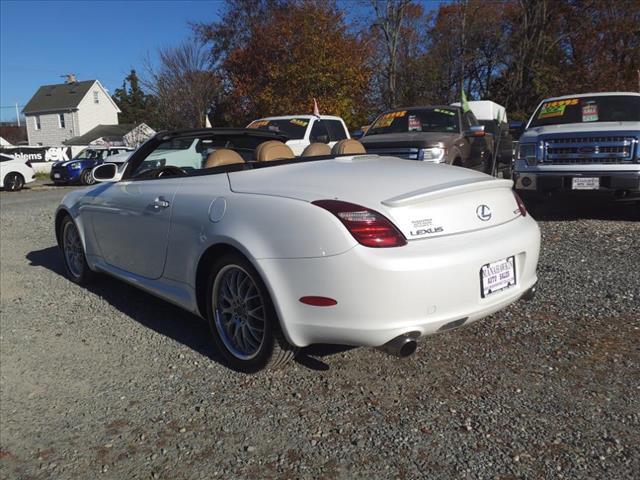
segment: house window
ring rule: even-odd
[[[41,130],[41,120],[39,115],[34,116],[35,128],[37,130]]]
[[[99,104],[99,93],[98,91],[94,91],[93,94],[94,103],[97,104]]]
[[[65,114],[62,113],[58,114],[59,123],[59,127],[62,129],[66,128],[65,127],[65,120],[64,115]]]

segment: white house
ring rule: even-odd
[[[82,135],[99,125],[117,125],[119,109],[108,93],[98,80],[76,81],[72,75],[69,81],[63,84],[41,86],[24,108],[23,112],[26,118],[26,122],[29,145],[61,146],[65,140]]]

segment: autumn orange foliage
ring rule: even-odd
[[[348,32],[341,12],[327,3],[307,1],[290,5],[287,9],[271,10],[270,18],[253,27],[247,42],[230,51],[223,64],[231,84],[230,94],[239,110],[238,114],[248,119],[267,115],[312,113],[313,98],[318,99],[321,114],[340,115],[348,124],[356,125],[364,120],[367,108],[365,100],[371,72],[365,62],[368,55],[368,44],[353,33]]]

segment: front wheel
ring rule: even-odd
[[[266,368],[279,368],[295,357],[298,349],[287,342],[281,331],[277,316],[268,292],[258,273],[246,259],[239,255],[231,254],[222,257],[214,265],[209,276],[207,316],[216,346],[228,364],[234,369],[246,372],[253,372]]]
[[[60,245],[63,255],[65,268],[68,278],[75,283],[82,285],[89,283],[94,278],[95,274],[90,269],[87,263],[80,235],[76,225],[69,216],[65,216],[60,226],[60,237],[61,241]]]
[[[8,191],[18,191],[22,189],[24,185],[24,179],[20,173],[14,172],[9,172],[5,177],[4,182],[3,180],[4,189]]]
[[[96,181],[92,174],[92,170],[88,168],[88,170],[83,171],[80,178],[80,183],[83,185],[92,185],[96,183]]]

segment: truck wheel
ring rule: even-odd
[[[10,191],[17,191],[21,190],[24,185],[24,180],[23,176],[19,173],[15,172],[9,172],[5,177],[3,183],[5,190]]]
[[[96,183],[96,181],[92,174],[92,169],[88,169],[83,171],[80,177],[80,183],[83,185],[92,185]]]

